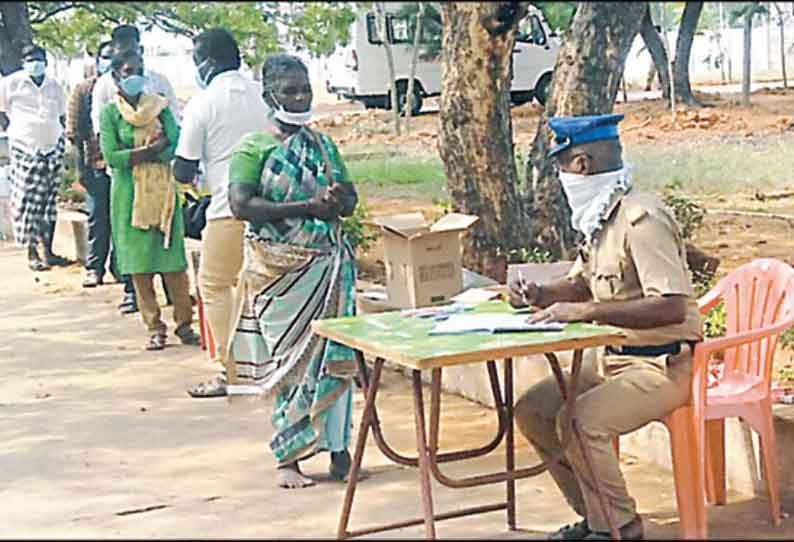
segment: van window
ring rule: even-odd
[[[370,44],[378,45],[383,44],[379,37],[378,34],[375,17],[374,13],[368,13],[366,17],[366,21],[368,40]]]
[[[388,14],[386,16],[386,30],[390,44],[412,44],[414,40],[415,22],[410,17],[400,17]],[[383,44],[378,35],[376,21],[376,17],[374,13],[368,13],[366,18],[368,41],[375,46]],[[421,43],[429,43],[441,33],[441,28],[434,25],[429,25],[433,27],[428,29],[428,25],[424,25],[422,31],[422,35],[420,39]]]
[[[546,35],[538,15],[532,14],[520,21],[516,39],[521,42],[530,43],[541,46],[545,45],[547,41]]]

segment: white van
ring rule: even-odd
[[[367,108],[391,108],[391,85],[385,48],[378,37],[374,12],[358,14],[350,30],[350,44],[336,49],[325,64],[327,90],[339,98],[362,102]],[[544,104],[560,44],[556,34],[550,31],[540,11],[532,6],[527,16],[520,21],[516,44],[513,50],[513,78],[510,97],[515,105],[535,99]],[[394,60],[398,100],[401,110],[405,104],[413,50],[413,21],[396,13],[403,3],[387,3],[386,31],[392,50]],[[431,60],[421,60],[421,53],[416,68],[413,114],[420,112],[423,98],[440,95],[441,86],[441,65],[440,54]],[[435,33],[437,38],[441,31],[440,26],[429,28],[423,27],[423,40]]]

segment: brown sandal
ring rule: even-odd
[[[144,349],[152,351],[155,350],[162,350],[165,348],[166,340],[166,335],[162,334],[152,334],[146,344]]]

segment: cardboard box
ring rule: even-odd
[[[400,308],[414,308],[449,303],[452,297],[463,290],[460,237],[479,217],[455,213],[448,214],[429,226],[420,212],[377,217],[374,222],[382,228],[384,245],[387,289],[389,303]]]

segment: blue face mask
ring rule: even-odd
[[[209,59],[206,59],[196,67],[195,80],[199,88],[204,89],[209,85],[209,78],[211,71],[204,76],[202,75],[201,71],[203,66],[207,63]]]
[[[23,62],[23,68],[30,77],[40,77],[44,75],[46,67],[46,62],[42,60],[32,60]]]
[[[119,81],[119,86],[124,93],[129,96],[138,96],[143,90],[145,82],[145,78],[141,75],[135,74]]]
[[[102,75],[109,71],[111,67],[112,59],[108,59],[100,57],[97,62],[97,74]]]

